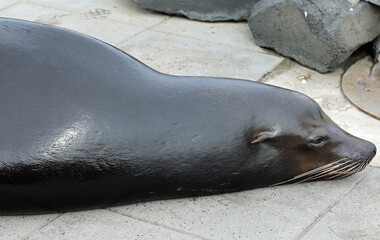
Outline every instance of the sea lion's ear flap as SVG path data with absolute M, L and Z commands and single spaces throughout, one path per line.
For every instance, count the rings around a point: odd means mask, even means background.
M 270 138 L 274 137 L 274 133 L 272 132 L 264 131 L 262 132 L 253 134 L 250 140 L 250 144 L 254 144 L 262 142 Z

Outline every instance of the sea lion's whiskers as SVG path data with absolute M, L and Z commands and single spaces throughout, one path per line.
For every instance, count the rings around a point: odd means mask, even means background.
M 358 166 L 359 163 L 358 162 L 350 161 L 346 163 L 346 165 L 333 171 L 331 171 L 331 174 L 339 174 L 343 172 L 341 171 L 346 172 L 350 172 L 351 170 L 352 169 Z
M 326 180 L 342 178 L 353 174 L 357 172 L 362 163 L 360 162 L 354 162 L 350 164 L 350 168 L 348 169 L 339 169 L 339 172 L 338 172 L 330 177 L 326 178 Z M 341 171 L 344 170 L 343 172 Z
M 315 169 L 305 172 L 294 177 L 288 180 L 282 181 L 282 182 L 271 185 L 269 187 L 276 186 L 290 182 L 311 174 L 323 171 L 324 169 L 329 167 L 337 162 L 338 161 L 328 164 L 324 165 Z
M 316 174 L 309 176 L 309 177 L 298 182 L 295 183 L 301 183 L 309 181 L 317 180 L 330 175 L 335 176 L 339 174 L 339 171 L 343 170 L 348 167 L 351 167 L 356 163 L 352 162 L 354 163 L 349 163 L 345 166 L 341 168 L 337 167 L 334 167 L 330 169 L 328 169 L 322 173 L 318 174 Z
M 363 166 L 366 166 L 365 162 L 360 162 L 362 163 L 358 164 L 357 168 L 355 168 L 353 173 L 355 173 L 360 172 L 363 168 Z
M 329 169 L 334 169 L 343 165 L 346 164 L 346 159 L 342 159 L 335 161 L 331 163 L 324 165 L 315 169 L 310 170 L 306 172 L 296 176 L 294 179 L 299 178 L 305 176 L 310 176 L 311 174 L 323 171 L 327 171 Z
M 344 170 L 344 172 L 352 172 L 353 170 L 354 169 L 358 167 L 361 163 L 359 162 L 351 162 L 349 166 L 344 167 L 341 169 L 338 170 Z M 351 168 L 348 168 L 349 167 Z
M 284 184 L 301 178 L 307 176 L 311 176 L 312 174 L 316 175 L 315 174 L 323 173 L 330 170 L 345 164 L 346 162 L 345 163 L 346 158 L 342 158 L 344 159 L 340 159 L 328 164 L 322 166 L 308 171 L 298 175 L 292 178 L 293 179 L 286 180 L 282 182 L 271 185 L 269 186 L 276 186 Z M 297 183 L 299 182 L 294 182 Z
M 329 169 L 334 167 L 334 163 L 335 164 L 341 160 L 338 160 L 329 164 L 324 165 L 315 169 L 305 172 L 296 176 L 291 179 L 284 181 L 270 186 L 275 186 L 291 182 L 304 177 L 307 176 L 315 175 L 329 171 Z M 299 182 L 294 182 L 297 183 Z
M 368 163 L 367 162 L 363 162 L 360 167 L 359 171 L 361 171 L 366 167 Z
M 324 179 L 326 180 L 341 179 L 346 177 L 350 175 L 352 175 L 352 173 L 350 172 L 344 172 L 339 174 L 338 174 L 331 177 Z
M 361 171 L 370 163 L 371 159 L 372 158 L 366 158 L 361 165 L 359 172 L 360 171 Z
M 360 165 L 361 167 L 362 162 L 353 162 L 349 161 L 351 162 L 345 164 L 345 166 L 341 168 L 331 167 L 325 171 L 324 170 L 324 175 L 323 173 L 319 174 L 310 175 L 310 177 L 295 183 L 299 183 L 321 179 L 327 176 L 329 176 L 330 177 L 325 178 L 325 180 L 336 179 L 345 177 L 353 174 L 357 172 Z M 338 165 L 341 166 L 342 164 Z
M 365 160 L 358 162 L 357 166 L 352 172 L 352 173 L 356 173 L 362 171 L 364 168 L 369 162 L 368 163 L 366 158 Z
M 365 158 L 367 159 L 365 159 L 361 161 L 356 161 L 354 166 L 349 169 L 347 169 L 342 173 L 335 175 L 329 178 L 327 178 L 328 180 L 333 179 L 342 178 L 353 174 L 361 171 L 369 164 L 370 160 L 370 159 Z
M 303 173 L 296 176 L 291 179 L 272 185 L 270 186 L 276 186 L 287 183 L 292 182 L 295 184 L 321 179 L 325 178 L 326 180 L 343 178 L 345 177 L 361 171 L 369 162 L 368 158 L 362 161 L 352 161 L 346 162 L 347 158 L 343 158 L 338 160 L 309 171 Z
M 368 164 L 370 162 L 363 162 L 363 164 L 361 164 L 360 169 L 357 171 L 359 172 L 363 170 Z

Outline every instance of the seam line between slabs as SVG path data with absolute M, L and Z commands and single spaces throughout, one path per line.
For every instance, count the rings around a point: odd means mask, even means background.
M 303 230 L 299 237 L 295 238 L 298 240 L 301 240 L 306 234 L 308 232 L 322 219 L 329 213 L 332 208 L 333 208 L 345 198 L 356 186 L 360 184 L 369 173 L 372 172 L 372 168 L 369 168 L 371 169 L 366 172 L 368 173 L 363 174 L 363 176 L 350 188 L 344 193 L 332 204 L 325 209 L 322 213 L 318 215 L 316 219 Z

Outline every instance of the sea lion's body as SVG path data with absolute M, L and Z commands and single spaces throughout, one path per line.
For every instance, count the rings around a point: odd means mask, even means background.
M 178 77 L 158 73 L 121 51 L 93 38 L 67 30 L 18 20 L 0 19 L 0 213 L 7 214 L 47 212 L 110 206 L 138 200 L 217 193 L 268 186 L 289 180 L 303 173 L 336 161 L 360 162 L 351 174 L 362 169 L 374 157 L 375 149 L 373 144 L 349 135 L 337 127 L 332 122 L 312 100 L 299 93 L 275 87 L 243 80 L 200 77 Z M 318 146 L 312 146 L 306 140 L 317 130 L 325 135 L 331 134 L 323 150 Z

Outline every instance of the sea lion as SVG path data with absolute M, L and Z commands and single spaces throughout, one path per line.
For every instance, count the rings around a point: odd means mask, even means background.
M 105 207 L 137 201 L 229 192 L 287 183 L 346 177 L 363 169 L 375 155 L 376 149 L 372 143 L 352 136 L 337 126 L 312 99 L 300 93 L 272 86 L 244 80 L 206 77 L 182 77 L 163 74 L 153 70 L 120 50 L 93 38 L 68 30 L 20 20 L 0 19 L 0 214 L 30 214 Z

